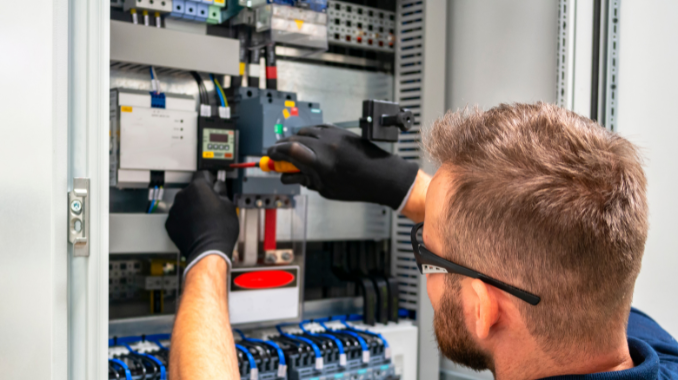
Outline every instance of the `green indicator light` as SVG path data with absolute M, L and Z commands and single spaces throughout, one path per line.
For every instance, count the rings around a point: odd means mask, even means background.
M 281 124 L 275 124 L 274 128 L 275 134 L 283 135 L 283 125 Z

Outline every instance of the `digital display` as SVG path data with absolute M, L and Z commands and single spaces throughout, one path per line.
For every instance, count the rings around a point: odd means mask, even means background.
M 210 141 L 213 142 L 219 142 L 228 143 L 229 141 L 229 135 L 227 134 L 210 133 Z

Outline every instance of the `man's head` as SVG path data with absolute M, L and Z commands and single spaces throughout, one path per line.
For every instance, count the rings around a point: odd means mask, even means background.
M 542 302 L 534 306 L 477 280 L 453 274 L 431 274 L 428 279 L 428 291 L 435 310 L 436 335 L 443 354 L 460 363 L 477 369 L 493 368 L 493 356 L 499 350 L 519 344 L 516 340 L 530 341 L 555 362 L 566 359 L 564 353 L 595 355 L 610 349 L 623 339 L 635 281 L 639 271 L 647 233 L 646 183 L 637 150 L 631 143 L 588 119 L 547 103 L 504 105 L 485 111 L 449 113 L 434 123 L 424 138 L 424 144 L 431 157 L 442 165 L 427 191 L 424 242 L 429 250 L 447 259 L 539 296 Z

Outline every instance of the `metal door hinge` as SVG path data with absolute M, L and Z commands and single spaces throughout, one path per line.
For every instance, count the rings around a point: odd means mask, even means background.
M 89 198 L 89 178 L 74 178 L 73 183 L 73 190 L 69 191 L 68 202 L 68 220 L 69 242 L 73 244 L 74 250 L 74 256 L 79 257 L 89 257 L 89 211 L 90 205 Z

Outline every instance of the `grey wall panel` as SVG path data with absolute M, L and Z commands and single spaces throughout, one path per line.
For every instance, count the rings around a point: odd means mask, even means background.
M 110 60 L 118 62 L 124 62 L 145 65 L 153 65 L 177 69 L 216 73 L 218 74 L 239 75 L 239 40 L 183 32 L 162 28 L 157 28 L 117 21 L 111 21 L 111 39 Z
M 376 99 L 391 100 L 393 95 L 393 76 L 383 73 L 367 72 L 350 69 L 282 60 L 278 60 L 278 90 L 296 92 L 300 101 L 306 100 L 320 103 L 323 113 L 325 122 L 334 123 L 358 120 L 362 114 L 362 101 L 368 99 Z
M 678 287 L 676 272 L 678 265 L 678 236 L 675 232 L 678 212 L 678 198 L 675 193 L 678 186 L 678 153 L 676 146 L 678 135 L 674 111 L 678 102 L 678 72 L 676 68 L 678 52 L 675 48 L 675 42 L 678 35 L 678 25 L 673 18 L 678 12 L 678 2 L 671 1 L 650 0 L 642 2 L 621 1 L 619 68 L 618 132 L 640 146 L 646 159 L 646 172 L 648 183 L 648 196 L 650 211 L 650 228 L 642 267 L 634 295 L 634 304 L 655 319 L 674 336 L 678 336 L 678 302 L 672 290 Z
M 447 3 L 447 35 L 446 108 L 452 110 L 475 105 L 488 109 L 501 103 L 514 102 L 556 101 L 558 22 L 558 1 L 514 0 L 510 1 L 494 0 L 475 1 L 471 0 L 454 0 Z M 492 379 L 490 371 L 476 372 L 467 370 L 441 357 L 441 370 L 444 378 L 474 379 Z
M 280 60 L 278 64 L 278 90 L 296 92 L 300 103 L 306 100 L 320 103 L 324 122 L 334 123 L 358 120 L 362 114 L 362 101 L 366 99 L 382 99 L 391 100 L 393 92 L 393 76 L 382 73 L 367 72 L 343 68 Z M 391 210 L 386 207 L 364 203 L 328 201 L 315 192 L 304 188 L 303 192 L 308 195 L 308 214 L 307 241 L 340 240 L 388 239 L 390 235 Z
M 558 28 L 557 21 L 558 1 L 516 0 L 511 1 L 493 0 L 478 1 L 470 0 L 455 0 L 448 3 L 447 83 L 446 104 L 448 109 L 455 109 L 470 105 L 478 105 L 484 108 L 489 108 L 503 102 L 533 102 L 537 101 L 556 102 L 556 67 Z

